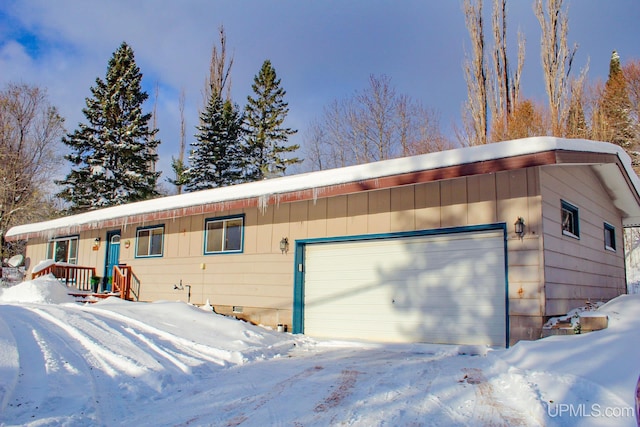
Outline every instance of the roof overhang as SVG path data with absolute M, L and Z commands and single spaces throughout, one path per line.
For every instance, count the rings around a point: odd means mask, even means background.
M 607 143 L 584 140 L 572 140 L 549 137 L 537 137 L 469 147 L 336 169 L 308 173 L 160 198 L 102 209 L 42 222 L 13 227 L 6 234 L 6 240 L 19 240 L 37 237 L 76 233 L 87 230 L 119 227 L 187 216 L 254 207 L 264 209 L 269 205 L 322 198 L 373 190 L 537 166 L 556 165 L 588 165 L 596 172 L 621 214 L 624 227 L 640 225 L 640 181 L 633 171 L 630 158 L 619 146 Z

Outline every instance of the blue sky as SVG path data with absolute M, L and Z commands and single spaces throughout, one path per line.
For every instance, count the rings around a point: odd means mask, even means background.
M 466 89 L 462 69 L 465 48 L 469 43 L 460 0 L 325 0 L 184 0 L 109 0 L 3 0 L 0 4 L 0 84 L 19 82 L 39 85 L 48 89 L 51 102 L 58 107 L 65 118 L 67 131 L 73 131 L 84 118 L 81 111 L 95 79 L 104 77 L 108 60 L 123 40 L 131 45 L 142 73 L 144 87 L 153 99 L 154 86 L 158 85 L 158 124 L 161 140 L 159 169 L 169 173 L 170 156 L 177 155 L 179 138 L 178 94 L 184 89 L 186 94 L 187 143 L 193 139 L 212 47 L 218 40 L 218 26 L 225 25 L 229 50 L 235 61 L 232 71 L 232 97 L 241 107 L 250 93 L 252 80 L 265 59 L 270 59 L 286 91 L 290 109 L 287 125 L 300 131 L 291 141 L 302 144 L 305 130 L 331 101 L 347 97 L 366 87 L 369 75 L 388 75 L 399 93 L 404 93 L 438 111 L 443 132 L 451 136 L 466 97 Z M 589 80 L 606 79 L 611 51 L 617 49 L 623 61 L 640 58 L 640 0 L 568 0 L 570 21 L 569 42 L 579 44 L 574 73 L 589 64 Z M 526 38 L 526 59 L 522 82 L 523 96 L 546 103 L 540 64 L 539 47 L 540 29 L 532 9 L 533 0 L 511 0 L 508 4 L 509 44 L 514 49 L 516 30 L 522 31 Z

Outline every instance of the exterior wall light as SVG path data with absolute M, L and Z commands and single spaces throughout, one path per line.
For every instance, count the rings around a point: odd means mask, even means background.
M 288 238 L 287 237 L 283 237 L 280 242 L 279 244 L 279 248 L 280 248 L 282 254 L 288 252 L 289 246 Z
M 525 233 L 525 223 L 523 218 L 522 217 L 518 217 L 517 221 L 514 223 L 514 227 L 515 233 L 521 239 L 522 239 Z

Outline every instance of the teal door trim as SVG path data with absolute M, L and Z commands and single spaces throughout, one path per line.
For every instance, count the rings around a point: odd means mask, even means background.
M 119 264 L 120 242 L 121 230 L 113 230 L 106 233 L 106 241 L 105 270 L 103 284 L 103 290 L 111 291 L 111 286 L 113 271 L 113 267 Z
M 295 240 L 294 267 L 294 282 L 292 328 L 293 334 L 304 334 L 304 319 L 305 301 L 304 297 L 305 275 L 305 249 L 307 245 L 351 241 L 398 238 L 418 236 L 441 235 L 484 231 L 499 230 L 503 232 L 504 273 L 505 281 L 504 287 L 505 291 L 505 337 L 506 347 L 509 348 L 510 331 L 509 314 L 508 269 L 507 230 L 506 223 L 491 223 L 485 224 L 455 227 L 402 232 L 328 237 Z

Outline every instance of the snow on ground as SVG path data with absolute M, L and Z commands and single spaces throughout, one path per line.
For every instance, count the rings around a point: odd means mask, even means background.
M 552 337 L 533 342 L 521 342 L 510 349 L 490 350 L 469 347 L 420 344 L 400 345 L 322 340 L 275 331 L 232 319 L 180 302 L 132 303 L 113 298 L 94 304 L 72 303 L 57 280 L 44 277 L 0 291 L 0 425 L 55 426 L 115 425 L 308 426 L 346 425 L 353 426 L 447 426 L 455 425 L 562 426 L 635 426 L 634 406 L 636 382 L 640 369 L 640 295 L 621 296 L 598 309 L 610 317 L 609 329 L 582 335 Z

